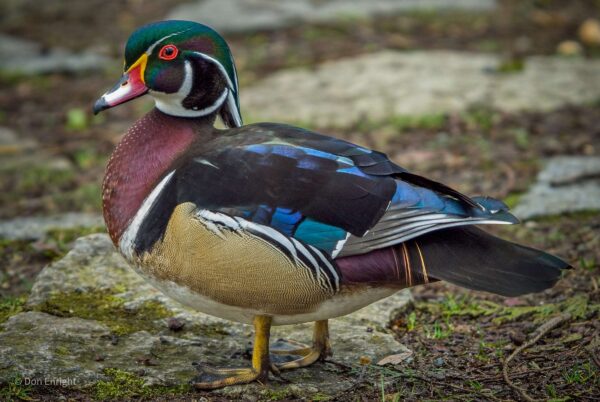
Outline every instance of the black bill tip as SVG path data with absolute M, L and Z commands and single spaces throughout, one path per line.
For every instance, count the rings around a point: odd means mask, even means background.
M 108 103 L 106 101 L 103 95 L 102 97 L 98 99 L 95 103 L 93 107 L 93 114 L 96 115 L 100 112 L 110 107 Z

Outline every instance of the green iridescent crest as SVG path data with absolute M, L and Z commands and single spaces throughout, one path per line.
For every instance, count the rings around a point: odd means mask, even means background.
M 195 22 L 178 20 L 162 21 L 146 25 L 138 29 L 130 36 L 125 49 L 125 70 L 135 63 L 142 54 L 151 50 L 156 53 L 163 45 L 171 43 L 181 47 L 183 52 L 188 51 L 196 51 L 213 58 L 221 64 L 233 86 L 233 91 L 238 92 L 236 71 L 233 59 L 228 45 L 221 35 L 210 27 Z

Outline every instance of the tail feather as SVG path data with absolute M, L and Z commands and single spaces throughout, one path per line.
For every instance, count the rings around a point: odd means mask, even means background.
M 361 255 L 336 259 L 345 282 L 372 282 L 411 286 L 437 280 L 442 280 L 471 289 L 485 291 L 506 296 L 515 296 L 544 290 L 553 286 L 561 276 L 561 271 L 570 267 L 567 263 L 556 257 L 544 252 L 495 237 L 476 227 L 468 226 L 441 230 L 426 234 L 410 241 Z
M 419 239 L 427 259 L 430 275 L 436 278 L 461 286 L 476 290 L 486 291 L 506 296 L 515 296 L 544 290 L 553 286 L 560 278 L 562 270 L 570 268 L 569 264 L 558 258 L 542 251 L 510 242 L 491 235 L 476 227 L 463 227 L 431 233 Z

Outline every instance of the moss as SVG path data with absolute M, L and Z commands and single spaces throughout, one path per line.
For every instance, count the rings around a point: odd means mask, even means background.
M 293 394 L 288 388 L 272 389 L 267 388 L 261 392 L 261 396 L 262 396 L 267 399 L 272 400 L 282 400 L 287 399 L 293 396 Z
M 497 317 L 492 321 L 496 324 L 500 324 L 516 320 L 525 316 L 531 316 L 535 323 L 552 315 L 564 312 L 571 314 L 573 319 L 582 319 L 589 315 L 596 314 L 600 309 L 600 305 L 589 303 L 589 299 L 587 295 L 578 295 L 567 299 L 560 303 L 554 303 L 538 306 L 528 306 L 506 307 L 500 308 L 497 313 Z
M 587 295 L 578 295 L 567 299 L 560 303 L 554 303 L 537 306 L 513 306 L 515 307 L 504 306 L 488 301 L 477 301 L 468 297 L 456 297 L 449 295 L 440 302 L 432 303 L 424 303 L 418 306 L 419 310 L 424 311 L 434 316 L 440 316 L 447 319 L 453 316 L 468 316 L 472 317 L 489 316 L 493 316 L 493 324 L 502 324 L 510 322 L 526 317 L 531 317 L 536 322 L 545 319 L 551 315 L 563 312 L 568 312 L 575 319 L 580 319 L 600 311 L 600 305 L 589 303 L 589 299 Z M 436 332 L 434 327 L 434 331 L 430 331 L 433 335 Z
M 80 185 L 73 190 L 55 194 L 53 198 L 54 202 L 70 209 L 90 212 L 97 211 L 101 211 L 101 202 L 102 198 L 100 185 L 95 182 L 91 183 L 85 183 Z
M 32 87 L 42 89 L 49 89 L 52 83 L 52 79 L 47 75 L 43 74 L 33 75 L 29 75 L 19 71 L 12 71 L 0 70 L 0 85 L 7 88 L 11 87 L 15 87 L 21 84 L 26 83 L 30 84 Z
M 26 296 L 22 296 L 18 297 L 9 297 L 0 299 L 0 324 L 8 320 L 8 318 L 21 312 L 25 303 L 27 299 Z
M 63 356 L 68 356 L 70 353 L 68 348 L 64 346 L 57 346 L 54 351 L 56 355 Z
M 45 188 L 53 188 L 51 187 L 63 188 L 66 186 L 70 186 L 75 184 L 75 174 L 72 170 L 47 168 L 43 166 L 33 166 L 31 168 L 15 172 L 19 177 L 15 190 L 17 192 L 40 194 L 40 184 Z
M 571 221 L 573 220 L 578 221 L 586 221 L 593 218 L 597 217 L 600 213 L 600 211 L 596 210 L 584 210 L 580 211 L 565 213 L 554 215 L 550 215 L 533 218 L 536 222 L 545 223 L 559 223 L 566 220 Z
M 90 234 L 106 232 L 105 226 L 98 226 L 96 227 L 82 227 L 66 229 L 56 229 L 48 230 L 43 244 L 47 247 L 36 247 L 35 242 L 28 240 L 0 240 L 0 255 L 5 254 L 7 265 L 10 261 L 10 258 L 17 256 L 23 257 L 28 256 L 36 260 L 41 260 L 45 263 L 55 261 L 63 257 L 67 252 L 71 250 L 73 241 L 80 237 Z M 4 261 L 0 256 L 0 263 Z
M 172 316 L 172 313 L 157 301 L 146 301 L 135 309 L 129 309 L 124 306 L 124 300 L 115 296 L 111 293 L 106 291 L 86 291 L 84 292 L 58 293 L 52 296 L 46 301 L 33 309 L 60 317 L 76 317 L 95 320 L 106 325 L 117 335 L 124 335 L 143 330 L 150 331 L 159 329 L 160 325 L 154 321 Z
M 425 303 L 418 308 L 424 310 L 434 315 L 442 316 L 445 318 L 449 318 L 453 316 L 465 316 L 476 317 L 490 315 L 497 311 L 498 307 L 496 304 L 485 301 L 476 301 L 471 298 L 465 296 L 459 297 L 449 294 L 440 303 Z
M 28 400 L 33 400 L 30 395 L 32 390 L 32 386 L 25 385 L 23 379 L 20 374 L 16 374 L 4 383 L 0 383 L 0 400 L 5 401 Z
M 523 193 L 521 192 L 510 192 L 503 200 L 503 202 L 511 209 L 515 208 L 519 202 L 523 195 Z
M 333 397 L 322 393 L 319 393 L 312 395 L 311 398 L 312 401 L 327 401 L 333 398 Z
M 230 335 L 230 332 L 226 330 L 226 324 L 222 323 L 214 323 L 210 324 L 205 324 L 200 326 L 194 327 L 194 333 L 203 334 L 201 335 L 213 338 L 219 337 L 221 338 L 225 336 Z
M 63 254 L 69 251 L 74 241 L 79 238 L 90 234 L 107 232 L 105 226 L 95 226 L 93 227 L 81 227 L 65 229 L 52 229 L 47 232 L 47 239 L 55 242 L 59 251 Z
M 506 59 L 501 61 L 496 70 L 500 73 L 515 73 L 522 72 L 525 68 L 525 64 L 523 59 L 517 58 Z
M 447 118 L 445 114 L 427 114 L 429 115 L 411 116 L 402 115 L 400 116 L 395 116 L 390 119 L 390 125 L 396 129 L 402 131 L 410 129 L 416 129 L 433 130 L 442 128 L 446 124 Z
M 597 312 L 600 306 L 598 305 L 590 305 L 588 295 L 583 294 L 579 294 L 561 303 L 564 307 L 564 311 L 570 314 L 575 319 L 581 319 L 585 317 L 588 313 L 593 313 Z
M 132 373 L 114 368 L 108 368 L 103 370 L 104 374 L 109 377 L 109 381 L 99 381 L 94 388 L 94 395 L 97 400 L 120 400 L 134 398 L 139 398 L 143 399 L 181 395 L 190 391 L 191 387 L 187 384 L 170 387 L 168 386 L 146 385 L 144 379 Z

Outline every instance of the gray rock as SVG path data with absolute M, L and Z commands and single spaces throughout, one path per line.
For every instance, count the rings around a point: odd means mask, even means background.
M 554 215 L 571 212 L 595 210 L 600 210 L 600 157 L 570 156 L 554 157 L 547 161 L 544 169 L 539 173 L 537 182 L 531 188 L 520 200 L 514 211 L 515 215 L 522 219 L 528 219 L 536 217 Z
M 253 340 L 250 326 L 230 322 L 189 310 L 163 295 L 141 279 L 116 251 L 106 234 L 97 234 L 78 239 L 73 248 L 63 259 L 45 268 L 37 278 L 28 301 L 27 311 L 11 317 L 0 328 L 0 382 L 18 374 L 25 378 L 65 380 L 70 387 L 96 387 L 99 380 L 108 381 L 105 368 L 116 368 L 140 376 L 147 385 L 158 384 L 170 386 L 185 384 L 197 374 L 191 362 L 202 362 L 216 366 L 247 366 L 251 363 L 242 356 Z M 308 369 L 293 370 L 282 375 L 291 383 L 273 382 L 268 389 L 255 384 L 231 387 L 216 392 L 228 398 L 268 399 L 271 392 L 290 397 L 302 398 L 335 396 L 357 385 L 360 369 L 359 359 L 362 355 L 375 362 L 381 357 L 408 351 L 385 329 L 394 309 L 402 307 L 411 300 L 409 291 L 402 291 L 391 297 L 348 316 L 331 320 L 332 344 L 334 351 L 333 363 L 318 363 Z M 271 337 L 310 342 L 311 324 L 275 327 Z M 127 311 L 132 319 L 144 324 L 144 330 L 130 329 L 116 338 L 113 334 L 118 317 Z M 105 303 L 109 304 L 119 300 L 118 308 L 106 317 L 102 315 Z M 177 332 L 169 329 L 169 316 L 185 323 Z M 90 294 L 102 300 L 87 308 L 84 301 Z M 365 370 L 364 380 L 373 381 L 379 378 L 375 371 Z M 160 313 L 155 316 L 143 307 L 149 303 Z
M 48 232 L 52 230 L 59 230 L 72 229 L 84 227 L 101 227 L 105 225 L 103 219 L 99 214 L 83 213 L 65 213 L 50 216 L 30 217 L 20 217 L 8 220 L 0 221 L 0 238 L 15 240 L 18 239 L 33 240 L 37 240 L 45 237 Z
M 293 122 L 323 127 L 350 127 L 362 121 L 380 121 L 395 115 L 420 115 L 462 111 L 474 105 L 483 105 L 507 111 L 534 110 L 549 110 L 568 103 L 581 104 L 600 98 L 600 61 L 551 57 L 532 57 L 527 59 L 524 71 L 511 74 L 496 74 L 491 71 L 500 63 L 496 55 L 446 51 L 397 52 L 387 51 L 344 60 L 326 63 L 313 70 L 297 69 L 278 72 L 241 91 L 242 111 L 254 121 L 270 121 Z
M 10 128 L 0 126 L 0 174 L 11 174 L 16 170 L 20 171 L 30 169 L 33 167 L 42 167 L 46 170 L 67 170 L 73 168 L 72 163 L 65 157 L 40 149 L 39 143 L 34 139 L 17 132 Z
M 297 24 L 334 21 L 344 17 L 366 17 L 385 14 L 424 10 L 431 11 L 454 9 L 473 11 L 488 11 L 496 8 L 496 2 L 492 0 L 456 0 L 451 2 L 442 0 L 323 0 L 319 1 L 309 0 L 204 0 L 180 5 L 169 15 L 168 19 L 180 19 L 193 20 L 207 24 L 222 32 L 240 32 L 288 27 Z
M 4 71 L 30 75 L 57 72 L 74 72 L 94 70 L 100 70 L 106 67 L 110 59 L 91 52 L 83 52 L 78 54 L 74 54 L 64 49 L 56 48 L 47 50 L 35 42 L 0 34 L 0 70 Z
M 37 142 L 32 139 L 26 138 L 22 136 L 17 135 L 15 131 L 9 128 L 5 127 L 0 127 L 0 155 L 10 155 L 19 154 L 25 151 L 34 149 L 37 145 Z

